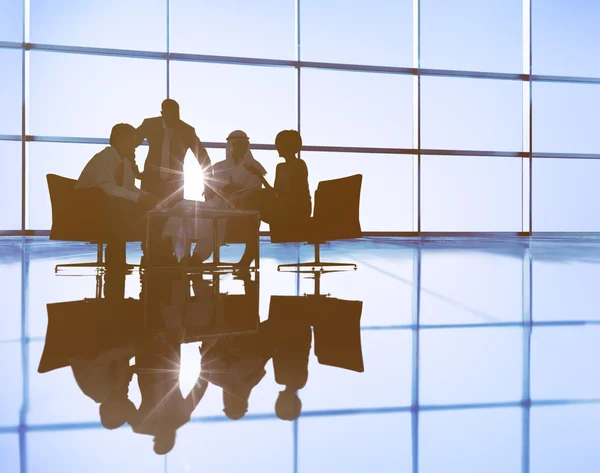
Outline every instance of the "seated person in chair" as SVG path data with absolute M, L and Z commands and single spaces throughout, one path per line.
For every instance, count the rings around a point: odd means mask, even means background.
M 117 124 L 112 128 L 109 146 L 94 156 L 87 164 L 79 177 L 75 186 L 76 205 L 85 210 L 105 219 L 105 224 L 110 231 L 106 253 L 106 267 L 126 267 L 126 242 L 129 238 L 142 240 L 145 227 L 145 211 L 157 205 L 157 200 L 150 194 L 142 191 L 135 186 L 135 173 L 138 169 L 135 164 L 136 132 L 135 128 L 128 124 Z
M 274 187 L 268 183 L 261 172 L 251 164 L 244 165 L 250 172 L 261 179 L 264 189 L 242 202 L 240 207 L 259 210 L 262 221 L 270 224 L 272 230 L 290 233 L 296 228 L 302 227 L 310 217 L 312 210 L 312 205 L 308 182 L 308 171 L 306 163 L 297 156 L 302 146 L 302 140 L 300 134 L 294 130 L 283 130 L 276 136 L 275 145 L 280 157 L 286 161 L 277 165 Z M 246 249 L 239 266 L 248 266 L 256 257 L 252 245 L 247 245 Z
M 254 158 L 250 149 L 249 139 L 245 132 L 237 129 L 228 135 L 226 149 L 226 159 L 213 165 L 211 171 L 207 173 L 208 178 L 205 184 L 205 193 L 206 201 L 200 205 L 212 208 L 243 207 L 245 202 L 253 197 L 262 187 L 261 177 L 265 175 L 266 171 L 260 163 Z M 198 219 L 188 230 L 188 241 L 195 241 L 196 243 L 193 254 L 187 263 L 195 266 L 200 265 L 212 255 L 214 239 L 212 222 L 208 219 Z M 177 222 L 173 219 L 166 228 L 163 237 L 168 236 L 174 237 L 175 252 L 177 253 L 178 241 L 183 239 Z M 222 218 L 219 222 L 219 245 L 223 242 L 225 238 L 227 221 Z M 255 171 L 250 173 L 246 165 L 251 165 Z

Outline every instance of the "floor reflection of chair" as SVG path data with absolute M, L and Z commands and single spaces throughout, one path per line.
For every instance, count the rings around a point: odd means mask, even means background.
M 320 364 L 337 367 L 360 372 L 364 371 L 362 351 L 360 323 L 362 314 L 363 301 L 344 300 L 332 297 L 328 294 L 321 294 L 321 271 L 314 271 L 314 293 L 301 296 L 272 296 L 269 311 L 269 320 L 272 324 L 270 328 L 276 338 L 278 333 L 297 333 L 300 338 L 304 331 L 303 327 L 312 327 L 314 331 L 314 352 Z

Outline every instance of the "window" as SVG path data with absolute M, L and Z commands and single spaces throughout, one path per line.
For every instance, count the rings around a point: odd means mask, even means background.
M 166 0 L 129 0 L 125 2 L 117 0 L 63 0 L 59 3 L 42 0 L 30 0 L 31 34 L 31 42 L 74 46 L 159 51 L 166 51 L 166 15 L 167 11 Z
M 302 159 L 307 163 L 309 174 L 309 185 L 313 201 L 313 208 L 315 203 L 314 193 L 320 181 L 349 176 L 356 174 L 363 174 L 361 194 L 360 220 L 363 230 L 378 231 L 405 231 L 409 232 L 413 230 L 413 156 L 409 155 L 315 152 L 301 152 Z
M 178 53 L 194 53 L 198 54 L 277 59 L 295 59 L 296 54 L 295 21 L 296 13 L 295 2 L 291 0 L 247 0 L 243 1 L 231 0 L 208 1 L 182 0 L 171 0 L 171 51 Z
M 123 122 L 139 126 L 144 118 L 160 115 L 160 105 L 166 94 L 166 84 L 165 63 L 161 61 L 40 52 L 31 52 L 31 85 L 30 128 L 32 134 L 39 135 L 73 137 L 93 137 L 108 138 L 113 125 Z
M 350 2 L 342 0 L 301 0 L 300 5 L 300 25 L 301 59 L 305 61 L 326 62 L 388 66 L 396 66 L 413 67 L 413 0 L 397 0 L 393 2 L 385 0 L 358 1 Z
M 522 40 L 522 0 L 455 0 L 451 2 L 444 0 L 421 0 L 421 67 L 437 69 L 468 70 L 491 72 L 521 72 L 523 51 Z
M 523 138 L 522 115 L 522 82 L 513 81 L 478 79 L 424 77 L 421 82 L 421 144 L 423 148 L 436 149 L 453 149 L 503 151 L 521 151 Z
M 22 181 L 21 176 L 22 171 L 21 148 L 21 142 L 11 141 L 0 141 L 0 161 L 2 168 L 0 175 L 0 230 L 13 230 L 21 228 L 21 204 L 22 198 L 21 185 Z
M 600 211 L 600 190 L 598 186 L 598 176 L 600 176 L 600 160 L 594 159 L 546 159 L 538 158 L 533 161 L 533 231 L 572 232 L 581 232 L 600 231 L 600 223 L 597 217 Z
M 0 0 L 0 41 L 23 42 L 23 1 L 17 0 Z M 4 63 L 2 59 L 0 59 L 0 64 Z
M 412 77 L 392 74 L 381 74 L 308 69 L 302 71 L 301 84 L 301 120 L 304 145 L 317 145 L 369 147 L 390 147 L 413 148 L 413 100 Z
M 600 64 L 594 58 L 600 46 L 600 35 L 597 25 L 597 20 L 600 14 L 600 3 L 588 0 L 544 0 L 546 1 L 532 1 L 533 69 L 534 74 L 576 76 L 600 76 Z
M 4 50 L 0 49 L 0 64 L 2 72 L 0 75 L 0 98 L 2 105 L 2 113 L 0 113 L 0 134 L 21 134 L 22 126 L 22 52 L 18 50 Z
M 208 64 L 185 62 L 172 62 L 171 67 L 171 97 L 180 102 L 182 118 L 196 128 L 197 133 L 201 140 L 208 141 L 224 142 L 231 131 L 238 129 L 245 131 L 253 143 L 262 143 L 273 144 L 277 133 L 282 129 L 297 128 L 296 95 L 296 71 L 291 68 L 286 68 Z
M 421 230 L 426 231 L 506 231 L 517 232 L 522 230 L 522 163 L 520 158 L 437 156 L 422 156 L 421 161 Z
M 600 153 L 600 141 L 598 133 L 598 110 L 600 106 L 600 85 L 579 84 L 543 83 L 533 83 L 533 152 L 568 153 Z

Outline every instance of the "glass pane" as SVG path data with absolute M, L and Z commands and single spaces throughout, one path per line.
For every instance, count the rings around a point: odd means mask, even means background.
M 0 98 L 2 105 L 2 112 L 0 115 L 0 134 L 21 134 L 22 127 L 21 123 L 22 117 L 22 52 L 19 50 L 4 50 L 0 49 L 0 70 L 3 72 L 0 75 Z M 0 32 L 2 30 L 0 25 Z
M 533 166 L 533 231 L 576 231 L 583 232 L 600 230 L 600 221 L 597 217 L 600 213 L 600 191 L 597 178 L 600 174 L 600 160 L 590 159 L 534 159 Z
M 20 473 L 19 447 L 19 439 L 17 434 L 0 434 L 0 458 L 2 458 L 2 468 L 4 473 Z
M 372 0 L 368 2 L 349 2 L 342 0 L 329 0 L 325 2 L 317 0 L 303 0 L 301 3 L 300 20 L 301 59 L 305 61 L 411 67 L 413 59 L 413 33 L 412 29 L 413 13 L 413 0 L 402 0 L 391 2 L 387 0 Z
M 181 104 L 182 118 L 194 126 L 201 140 L 223 142 L 232 130 L 241 129 L 247 133 L 253 143 L 264 143 L 273 144 L 277 133 L 282 129 L 297 128 L 296 83 L 296 71 L 292 68 L 257 67 L 183 62 L 172 62 L 171 67 L 171 96 Z
M 597 111 L 600 107 L 600 85 L 580 84 L 534 83 L 532 96 L 534 109 L 533 122 L 533 146 L 534 152 L 568 153 L 598 153 L 597 125 Z
M 22 395 L 23 389 L 22 385 L 23 381 L 21 347 L 20 342 L 8 342 L 6 343 L 0 343 L 0 369 L 5 377 L 5 379 L 11 381 L 5 383 L 0 393 L 0 426 L 19 426 L 20 411 L 23 399 Z
M 458 149 L 508 151 L 522 151 L 522 83 L 517 81 L 453 78 L 423 77 L 421 93 L 421 113 L 422 121 L 421 138 L 422 148 L 439 149 Z
M 546 1 L 532 1 L 533 70 L 535 74 L 563 75 L 570 76 L 600 76 L 600 64 L 591 58 L 600 47 L 600 33 L 597 26 L 597 19 L 600 15 L 600 4 L 591 0 L 546 0 Z
M 421 271 L 421 279 L 420 320 L 422 325 L 441 324 L 480 324 L 510 322 L 520 322 L 522 318 L 523 250 L 517 247 L 509 248 L 506 244 L 488 245 L 477 250 L 470 248 L 462 250 L 445 249 L 441 243 L 437 248 L 424 248 L 422 252 Z M 451 246 L 457 246 L 454 241 Z
M 521 399 L 522 382 L 523 346 L 522 332 L 521 328 L 494 328 L 433 329 L 420 331 L 420 399 L 422 404 L 461 404 L 516 401 Z
M 21 142 L 7 141 L 0 141 L 0 161 L 2 168 L 0 175 L 0 230 L 21 230 L 21 213 L 22 165 L 21 154 L 22 156 Z
M 52 218 L 51 207 L 46 178 L 46 174 L 54 174 L 73 179 L 77 179 L 88 161 L 98 152 L 104 149 L 106 145 L 48 143 L 34 142 L 29 145 L 30 152 L 29 165 L 29 229 L 38 230 L 47 230 L 51 228 Z
M 278 420 L 267 420 L 189 424 L 181 428 L 177 434 L 177 443 L 167 461 L 169 473 L 186 473 L 198 471 L 208 471 L 216 473 L 243 472 L 280 473 L 292 473 L 294 469 L 293 433 L 292 424 Z M 265 452 L 268 447 L 268 454 L 260 454 L 257 452 Z M 234 448 L 235 454 L 231 453 Z
M 123 122 L 139 126 L 144 118 L 159 115 L 161 101 L 165 98 L 166 84 L 166 67 L 163 61 L 40 52 L 31 52 L 31 104 L 30 124 L 31 133 L 36 135 L 108 138 L 113 124 Z
M 4 41 L 23 42 L 23 6 L 24 2 L 19 0 L 0 0 L 0 41 Z
M 443 0 L 420 0 L 421 34 L 421 67 L 430 68 L 495 72 L 522 72 L 522 15 L 523 9 L 522 0 L 457 0 L 450 2 Z
M 171 0 L 171 51 L 178 53 L 192 53 L 212 55 L 277 59 L 294 59 L 296 55 L 295 45 L 296 17 L 295 1 L 291 0 L 248 0 L 241 2 L 237 0 L 221 0 L 215 2 L 188 0 Z
M 133 464 L 136 470 L 148 473 L 163 473 L 165 469 L 165 457 L 154 454 L 152 437 L 133 433 L 129 427 L 113 430 L 109 430 L 99 427 L 94 429 L 80 430 L 66 430 L 51 432 L 36 432 L 27 434 L 27 472 L 32 473 L 45 473 L 49 472 L 76 473 L 84 471 L 88 473 L 120 472 L 129 470 Z
M 423 412 L 419 418 L 419 471 L 423 473 L 452 472 L 481 472 L 500 473 L 521 471 L 521 458 L 522 454 L 521 409 L 504 409 L 481 409 L 435 412 Z
M 6 239 L 0 246 L 0 287 L 2 287 L 2 311 L 0 314 L 0 342 L 20 339 L 21 335 L 21 267 L 22 261 L 21 256 L 23 243 L 18 239 Z
M 587 326 L 589 327 L 535 327 L 532 332 L 531 349 L 531 398 L 536 399 L 600 399 L 600 380 L 595 376 L 589 375 L 597 370 L 597 360 L 600 355 L 600 327 Z
M 423 156 L 421 160 L 421 225 L 423 231 L 522 231 L 522 161 L 518 158 L 434 156 Z
M 340 416 L 333 418 L 301 418 L 298 425 L 299 442 L 298 453 L 299 471 L 304 472 L 320 473 L 360 471 L 393 472 L 411 472 L 412 463 L 411 416 L 407 413 L 400 414 Z M 327 448 L 322 444 L 326 438 Z
M 361 194 L 360 218 L 363 231 L 413 231 L 413 156 L 409 155 L 343 153 L 318 152 L 302 152 L 302 159 L 306 161 L 309 171 L 309 184 L 314 206 L 314 193 L 320 181 L 360 174 L 363 175 Z
M 412 77 L 390 74 L 365 73 L 308 69 L 302 69 L 301 119 L 303 140 L 306 145 L 358 146 L 377 147 L 394 147 L 411 148 L 413 144 L 413 100 Z
M 533 320 L 537 322 L 542 321 L 600 321 L 600 293 L 597 289 L 597 283 L 600 279 L 600 247 L 596 244 L 586 244 L 579 240 L 574 238 L 570 244 L 561 239 L 553 244 L 547 241 L 532 244 L 533 270 L 534 277 L 532 290 L 533 304 Z
M 530 464 L 532 473 L 561 473 L 568 471 L 587 473 L 594 473 L 600 470 L 600 453 L 597 442 L 600 422 L 600 405 L 581 405 L 579 406 L 558 406 L 533 408 L 531 412 L 530 443 Z
M 303 411 L 314 411 L 362 408 L 410 406 L 411 400 L 412 356 L 412 330 L 382 330 L 380 331 L 361 331 L 361 340 L 364 365 L 364 373 L 359 373 L 319 364 L 314 354 L 314 339 L 309 368 L 309 377 L 305 388 L 298 393 L 303 405 Z
M 59 4 L 45 0 L 30 0 L 31 34 L 31 42 L 75 46 L 158 51 L 166 51 L 166 17 L 167 9 L 165 0 L 129 0 L 125 2 L 117 0 L 62 0 Z

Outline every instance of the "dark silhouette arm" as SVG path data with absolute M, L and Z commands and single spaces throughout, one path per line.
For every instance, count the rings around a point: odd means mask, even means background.
M 206 172 L 212 172 L 211 161 L 206 149 L 201 141 L 198 137 L 194 129 L 192 129 L 193 136 L 192 137 L 192 142 L 190 147 L 202 169 Z
M 148 137 L 149 132 L 148 128 L 149 128 L 148 120 L 144 120 L 140 126 L 136 130 L 136 147 L 140 146 L 144 140 Z M 134 159 L 131 159 L 132 167 L 134 174 L 136 178 L 141 180 L 143 177 L 143 172 L 140 171 Z

